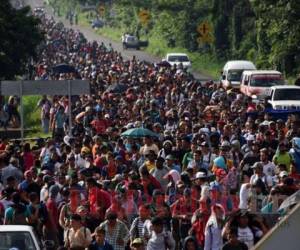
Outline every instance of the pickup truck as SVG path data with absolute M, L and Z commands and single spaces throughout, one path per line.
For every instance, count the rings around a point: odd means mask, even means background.
M 0 250 L 18 249 L 27 250 L 48 250 L 53 249 L 54 243 L 51 241 L 47 241 L 43 243 L 41 242 L 35 232 L 31 226 L 19 225 L 1 225 L 0 228 Z
M 268 102 L 270 106 L 271 106 L 273 110 L 296 111 L 300 111 L 300 88 L 299 86 L 285 85 L 282 85 L 278 86 L 274 86 L 270 88 L 270 95 L 268 98 Z
M 183 53 L 168 53 L 162 61 L 166 61 L 167 62 L 172 66 L 174 65 L 178 66 L 178 65 L 182 64 L 183 68 L 190 69 L 191 69 L 192 65 L 190 60 L 187 54 Z

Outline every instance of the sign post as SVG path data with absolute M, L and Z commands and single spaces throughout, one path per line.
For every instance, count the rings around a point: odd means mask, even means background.
M 98 11 L 101 17 L 102 16 L 103 17 L 104 16 L 105 8 L 103 5 L 101 5 L 98 7 Z
M 150 15 L 149 11 L 145 10 L 141 10 L 138 15 L 141 23 L 145 26 L 147 26 L 150 20 Z
M 197 31 L 199 34 L 200 35 L 197 40 L 200 45 L 200 43 L 204 44 L 208 44 L 213 42 L 213 39 L 212 28 L 209 22 L 205 21 L 203 22 L 197 27 Z
M 20 97 L 20 115 L 21 137 L 22 142 L 24 138 L 24 116 L 23 95 L 68 95 L 69 103 L 68 113 L 69 119 L 69 135 L 71 132 L 72 121 L 71 104 L 71 99 L 72 95 L 90 94 L 90 86 L 89 81 L 85 80 L 49 80 L 27 81 L 2 81 L 0 86 L 1 94 L 5 96 L 16 95 Z

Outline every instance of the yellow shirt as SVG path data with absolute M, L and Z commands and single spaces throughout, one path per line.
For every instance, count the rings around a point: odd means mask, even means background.
M 155 162 L 151 163 L 150 161 L 146 161 L 145 164 L 147 168 L 147 169 L 149 172 L 153 169 L 155 168 Z

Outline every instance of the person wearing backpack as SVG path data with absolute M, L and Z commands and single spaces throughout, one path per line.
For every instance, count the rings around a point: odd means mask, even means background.
M 87 248 L 91 243 L 92 242 L 92 238 L 90 230 L 82 225 L 81 220 L 81 216 L 77 214 L 75 214 L 71 216 L 71 227 L 66 232 L 64 240 L 65 244 L 64 246 L 69 250 L 83 250 Z
M 19 193 L 15 192 L 12 196 L 13 205 L 12 205 L 5 210 L 4 223 L 4 225 L 27 225 L 31 223 L 32 223 L 32 215 L 29 210 L 25 205 L 21 203 L 21 197 Z

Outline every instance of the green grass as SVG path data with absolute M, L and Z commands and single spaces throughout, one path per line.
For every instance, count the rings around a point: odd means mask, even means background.
M 297 78 L 296 76 L 294 77 L 289 77 L 288 76 L 287 81 L 289 85 L 294 85 L 295 82 Z
M 41 122 L 40 113 L 41 113 L 40 109 L 36 106 L 38 102 L 38 100 L 42 97 L 38 96 L 24 96 L 23 98 L 24 112 L 24 128 L 29 130 L 29 132 L 26 132 L 25 135 L 26 138 L 41 137 L 48 137 L 52 135 L 50 133 L 46 134 L 41 131 Z

